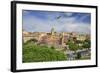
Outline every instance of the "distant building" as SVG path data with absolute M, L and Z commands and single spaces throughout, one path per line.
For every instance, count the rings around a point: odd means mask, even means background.
M 39 42 L 41 44 L 46 44 L 50 46 L 50 45 L 53 46 L 58 47 L 59 44 L 60 45 L 65 46 L 63 45 L 65 45 L 64 33 L 59 34 L 55 33 L 55 29 L 53 27 L 51 30 L 51 33 L 47 33 L 47 35 L 42 36 Z M 62 46 L 59 46 L 60 47 Z
M 83 41 L 87 38 L 86 37 L 85 35 L 77 35 L 77 40 Z
M 37 40 L 37 44 L 41 45 L 45 45 L 52 46 L 59 48 L 68 48 L 66 44 L 69 40 L 69 39 L 73 41 L 77 40 L 84 41 L 86 39 L 90 39 L 89 35 L 85 36 L 87 35 L 81 35 L 77 33 L 72 32 L 72 33 L 65 32 L 57 33 L 54 28 L 52 28 L 50 33 L 48 32 L 49 33 L 45 32 L 29 32 L 23 31 L 23 39 L 24 43 L 28 41 L 28 40 L 32 40 L 33 39 Z

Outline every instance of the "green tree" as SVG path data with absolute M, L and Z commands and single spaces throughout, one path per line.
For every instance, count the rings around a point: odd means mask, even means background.
M 77 53 L 77 55 L 76 59 L 81 59 L 81 54 L 79 53 Z
M 24 44 L 31 43 L 29 42 L 35 43 L 39 41 L 36 39 L 31 39 L 29 40 Z
M 90 48 L 90 44 L 86 42 L 83 44 L 83 48 Z
M 83 44 L 83 48 L 90 48 L 91 47 L 91 43 L 90 40 L 85 40 Z
M 24 63 L 29 62 L 38 62 L 51 61 L 63 61 L 67 59 L 66 55 L 62 52 L 61 51 L 57 51 L 54 49 L 44 46 L 40 46 L 35 44 L 31 42 L 27 42 L 29 43 L 23 45 L 23 53 L 22 58 L 23 56 L 23 62 L 26 62 Z
M 51 46 L 51 49 L 55 49 L 55 47 L 53 46 Z
M 75 51 L 80 47 L 75 43 L 73 41 L 69 41 L 67 44 L 69 45 L 69 49 Z

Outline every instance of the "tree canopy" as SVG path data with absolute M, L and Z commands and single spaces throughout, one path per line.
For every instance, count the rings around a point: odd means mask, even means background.
M 51 61 L 62 61 L 67 59 L 65 54 L 63 52 L 57 51 L 52 47 L 50 48 L 46 46 L 40 46 L 35 44 L 31 42 L 30 44 L 29 42 L 26 44 L 24 44 L 23 49 L 23 62 L 38 62 Z

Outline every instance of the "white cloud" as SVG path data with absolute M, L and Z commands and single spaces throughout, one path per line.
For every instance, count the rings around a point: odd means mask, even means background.
M 90 24 L 84 23 L 82 22 L 80 23 L 76 21 L 75 17 L 62 18 L 59 20 L 52 20 L 52 21 L 48 19 L 49 20 L 42 20 L 33 16 L 29 16 L 31 17 L 24 18 L 23 21 L 23 29 L 27 31 L 36 32 L 50 32 L 51 28 L 54 27 L 57 32 L 77 32 L 90 33 L 91 29 L 90 28 Z M 53 15 L 48 15 L 48 18 L 52 16 Z M 72 14 L 67 14 L 70 15 Z
M 71 24 L 64 24 L 63 29 L 62 27 L 62 31 L 75 32 L 88 33 L 90 33 L 90 25 L 89 24 L 79 23 L 73 23 Z

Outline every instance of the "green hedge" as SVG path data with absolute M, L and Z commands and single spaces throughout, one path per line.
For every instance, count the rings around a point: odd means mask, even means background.
M 46 46 L 40 46 L 33 43 L 26 43 L 28 44 L 23 44 L 23 62 L 38 62 L 51 61 L 62 61 L 67 59 L 65 54 L 62 52 L 56 51 L 55 49 L 49 48 Z

